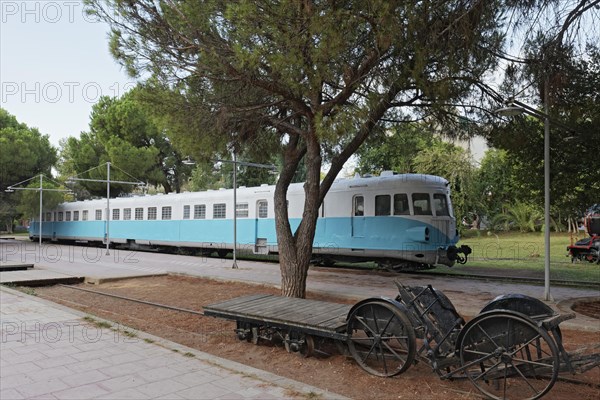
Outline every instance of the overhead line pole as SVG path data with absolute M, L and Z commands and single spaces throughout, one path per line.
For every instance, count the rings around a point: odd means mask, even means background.
M 107 188 L 107 197 L 106 220 L 106 255 L 110 255 L 109 250 L 110 236 L 109 232 L 110 210 L 110 166 L 111 164 L 109 160 L 106 164 L 107 168 L 107 180 L 106 184 Z
M 109 230 L 110 224 L 110 183 L 126 184 L 135 185 L 145 185 L 145 183 L 140 181 L 136 182 L 122 181 L 111 181 L 110 179 L 111 161 L 106 162 L 107 170 L 107 180 L 97 179 L 92 179 L 72 177 L 68 178 L 68 182 L 78 181 L 97 182 L 106 183 L 107 202 L 106 207 L 106 218 L 105 222 L 106 236 L 106 255 L 110 255 L 109 247 L 110 245 L 110 234 Z
M 259 168 L 268 169 L 273 171 L 277 168 L 273 165 L 267 164 L 263 164 L 247 162 L 238 162 L 236 152 L 234 149 L 233 154 L 233 160 L 225 160 L 217 159 L 218 162 L 230 163 L 234 164 L 233 175 L 233 244 L 233 262 L 232 269 L 238 269 L 237 260 L 237 165 Z
M 7 186 L 6 192 L 12 192 L 16 190 L 30 190 L 39 191 L 39 219 L 38 223 L 39 245 L 40 250 L 41 252 L 42 241 L 42 230 L 43 208 L 43 191 L 71 192 L 70 190 L 60 189 L 43 189 L 43 174 L 39 174 L 40 183 L 38 189 L 34 188 L 23 188 L 12 186 Z M 15 185 L 22 184 L 35 178 L 35 177 L 26 180 Z

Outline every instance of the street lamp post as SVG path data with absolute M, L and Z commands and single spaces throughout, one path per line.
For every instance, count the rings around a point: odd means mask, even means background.
M 550 121 L 548 99 L 548 80 L 546 79 L 544 87 L 545 96 L 544 97 L 544 113 L 534 108 L 516 100 L 509 100 L 506 107 L 495 110 L 496 113 L 506 116 L 514 116 L 524 113 L 544 121 L 544 239 L 545 243 L 544 256 L 544 300 L 549 301 L 553 301 L 550 291 Z M 572 131 L 572 129 L 558 121 L 552 120 L 553 124 L 568 131 Z

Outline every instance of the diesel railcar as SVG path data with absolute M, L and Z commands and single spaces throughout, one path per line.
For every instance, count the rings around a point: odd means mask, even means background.
M 417 174 L 395 174 L 385 170 L 379 177 L 366 176 L 335 180 L 320 209 L 314 242 L 314 261 L 326 265 L 339 261 L 354 262 L 374 261 L 383 266 L 399 269 L 424 269 L 440 264 L 451 266 L 456 262 L 464 262 L 469 251 L 467 246 L 455 247 L 459 239 L 447 180 L 436 176 Z M 207 253 L 216 251 L 222 256 L 233 248 L 233 190 L 222 189 L 176 194 L 135 196 L 111 199 L 107 217 L 106 200 L 87 200 L 61 204 L 55 210 L 43 212 L 42 235 L 43 240 L 106 243 L 108 223 L 110 244 L 134 249 L 174 247 L 195 249 Z M 258 254 L 276 254 L 278 250 L 276 237 L 273 200 L 275 187 L 264 184 L 258 187 L 238 187 L 237 192 L 236 220 L 237 230 L 237 250 Z M 292 229 L 298 226 L 301 219 L 304 203 L 303 183 L 290 185 L 288 193 L 289 216 Z M 39 237 L 39 225 L 34 221 L 30 227 L 30 237 L 33 241 Z

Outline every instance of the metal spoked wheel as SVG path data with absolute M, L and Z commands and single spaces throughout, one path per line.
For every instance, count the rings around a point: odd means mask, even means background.
M 350 316 L 347 323 L 348 347 L 350 353 L 359 365 L 366 371 L 374 375 L 387 377 L 396 375 L 405 371 L 414 362 L 416 343 L 415 334 L 412 325 L 404 313 L 396 307 L 386 302 L 373 301 L 362 304 L 355 309 Z
M 465 373 L 477 389 L 487 396 L 494 399 L 538 399 L 550 390 L 556 381 L 560 365 L 559 355 L 555 342 L 546 331 L 537 327 L 535 323 L 524 315 L 505 311 L 492 311 L 478 316 L 463 328 L 459 342 L 460 361 Z

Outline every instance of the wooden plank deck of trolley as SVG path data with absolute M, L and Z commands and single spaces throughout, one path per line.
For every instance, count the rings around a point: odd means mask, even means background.
M 204 315 L 237 321 L 239 326 L 245 324 L 251 326 L 263 328 L 272 328 L 284 331 L 296 331 L 304 334 L 341 340 L 345 340 L 346 319 L 352 306 L 348 305 L 321 301 L 261 294 L 239 297 L 220 303 L 204 306 Z

